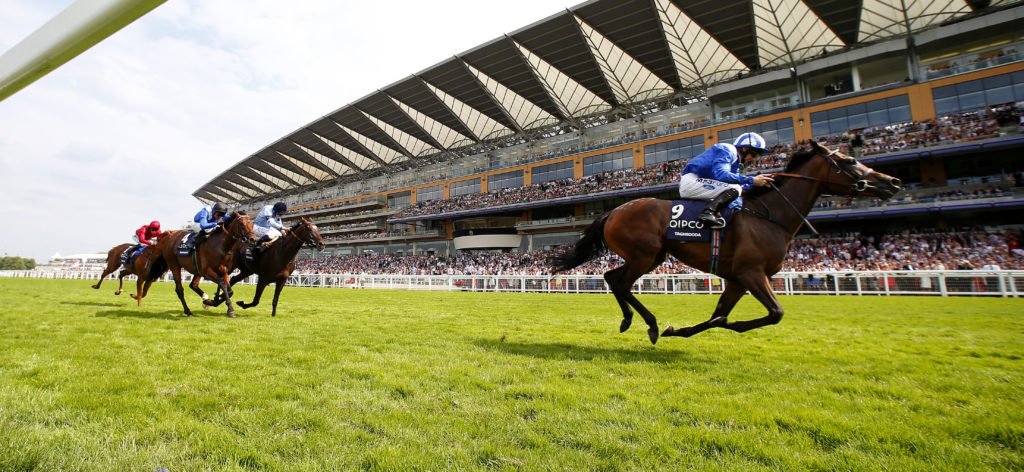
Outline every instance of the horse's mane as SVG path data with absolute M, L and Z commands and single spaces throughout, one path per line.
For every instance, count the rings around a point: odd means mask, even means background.
M 800 149 L 792 153 L 783 172 L 787 173 L 791 173 L 800 167 L 816 155 L 817 151 L 813 149 Z M 750 199 L 757 198 L 772 190 L 771 187 L 754 187 L 749 190 L 745 191 L 743 195 L 745 199 Z M 777 183 L 781 183 L 780 179 L 785 179 L 785 176 L 777 176 L 775 179 Z
M 791 155 L 790 159 L 783 172 L 791 172 L 797 169 L 815 155 L 817 152 L 813 149 L 802 149 L 797 151 L 796 151 Z

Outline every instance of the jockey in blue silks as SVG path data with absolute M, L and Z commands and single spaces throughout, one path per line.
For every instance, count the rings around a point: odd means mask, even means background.
M 261 237 L 258 243 L 264 243 L 275 239 L 281 236 L 284 229 L 283 223 L 281 217 L 287 213 L 287 205 L 283 202 L 278 202 L 273 205 L 268 205 L 262 208 L 256 217 L 253 221 L 253 233 Z
M 732 144 L 726 143 L 715 144 L 701 154 L 689 161 L 682 171 L 679 186 L 680 198 L 710 200 L 706 209 L 702 211 L 698 219 L 713 228 L 723 228 L 726 223 L 719 212 L 738 199 L 742 191 L 757 186 L 769 186 L 773 181 L 771 175 L 744 176 L 739 174 L 741 160 L 748 160 L 767 152 L 765 140 L 759 135 L 753 132 L 741 134 Z
M 227 213 L 227 208 L 225 204 L 218 202 L 213 205 L 204 207 L 195 215 L 193 222 L 187 225 L 186 229 L 193 233 L 198 233 L 194 244 L 197 245 L 211 232 L 216 228 Z

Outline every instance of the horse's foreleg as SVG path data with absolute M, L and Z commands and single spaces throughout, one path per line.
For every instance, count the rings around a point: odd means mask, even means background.
M 130 294 L 131 297 L 137 301 L 137 306 L 141 308 L 141 302 L 143 295 L 143 286 L 145 282 L 142 277 L 138 277 L 136 282 L 137 286 L 137 290 L 136 294 Z
M 227 315 L 230 319 L 236 317 L 236 315 L 234 307 L 230 297 L 231 293 L 228 280 L 226 274 L 223 278 L 217 279 L 217 283 L 221 290 L 223 290 L 225 294 L 225 300 L 227 307 Z
M 768 277 L 762 273 L 750 275 L 743 280 L 752 294 L 764 307 L 768 309 L 768 314 L 763 317 L 751 320 L 738 321 L 725 323 L 721 327 L 738 332 L 744 332 L 764 326 L 779 323 L 783 316 L 783 310 L 775 296 L 770 286 L 770 281 Z
M 245 303 L 239 300 L 238 305 L 244 309 L 256 306 L 259 304 L 262 294 L 268 283 L 261 278 L 259 280 L 258 278 L 255 294 L 251 303 Z
M 280 294 L 285 285 L 287 281 L 287 277 L 282 277 L 277 280 L 275 284 L 275 290 L 273 299 L 272 312 L 272 317 L 276 315 L 276 311 Z
M 727 317 L 737 303 L 745 294 L 747 290 L 746 286 L 734 280 L 726 280 L 724 289 L 721 295 L 714 311 L 708 321 L 692 326 L 676 329 L 671 326 L 667 327 L 661 336 L 676 336 L 689 337 L 714 327 L 721 327 L 726 323 Z
M 123 279 L 128 275 L 128 271 L 126 270 L 122 270 L 118 275 L 119 285 L 117 290 L 114 295 L 120 295 L 123 291 Z
M 201 297 L 204 307 L 208 307 L 210 302 L 210 297 L 200 287 L 200 283 L 202 279 L 202 275 L 194 275 L 194 276 L 189 286 L 193 291 Z

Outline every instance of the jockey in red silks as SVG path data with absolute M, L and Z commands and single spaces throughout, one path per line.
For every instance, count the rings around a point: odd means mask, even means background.
M 156 244 L 161 233 L 159 221 L 154 221 L 137 229 L 133 238 L 136 244 L 132 246 L 122 254 L 121 259 L 122 265 L 127 263 L 127 259 L 134 253 L 143 249 L 151 244 Z
M 133 238 L 136 243 L 143 248 L 150 244 L 155 244 L 161 234 L 160 223 L 154 220 L 148 225 L 143 226 L 136 230 L 134 238 Z

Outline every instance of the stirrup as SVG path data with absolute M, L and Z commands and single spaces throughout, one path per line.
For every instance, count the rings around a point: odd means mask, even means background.
M 713 212 L 707 211 L 703 211 L 699 216 L 699 220 L 704 223 L 708 224 L 711 229 L 720 229 L 725 227 L 726 223 L 725 219 L 718 214 Z

